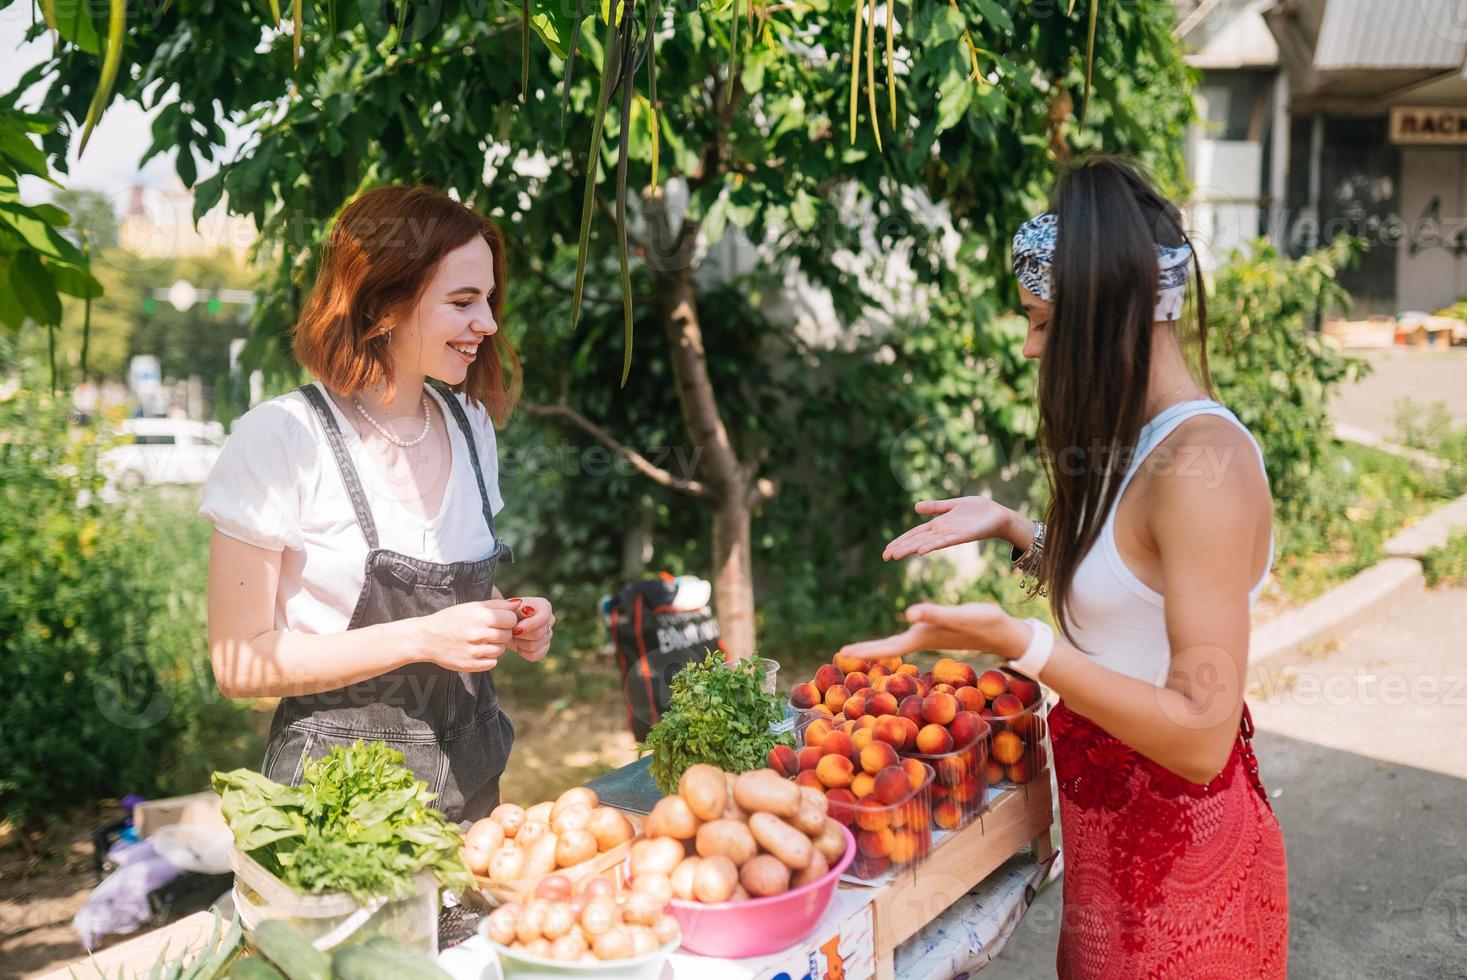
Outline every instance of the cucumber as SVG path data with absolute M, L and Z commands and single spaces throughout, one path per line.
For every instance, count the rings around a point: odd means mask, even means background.
M 416 960 L 425 959 L 424 954 L 420 951 L 398 940 L 380 933 L 374 933 L 365 940 L 364 945 L 386 956 Z
M 267 961 L 261 955 L 244 957 L 234 964 L 228 975 L 228 980 L 285 980 L 280 973 Z
M 451 976 L 422 954 L 414 953 L 411 957 L 387 954 L 370 945 L 356 945 L 340 948 L 332 955 L 331 966 L 337 980 L 451 980 Z
M 331 980 L 331 963 L 327 955 L 314 947 L 301 933 L 284 921 L 278 920 L 267 920 L 260 923 L 251 936 L 252 945 L 279 970 L 289 980 Z

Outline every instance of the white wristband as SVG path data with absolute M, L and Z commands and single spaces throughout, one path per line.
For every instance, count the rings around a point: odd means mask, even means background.
M 1054 647 L 1055 639 L 1053 631 L 1050 626 L 1040 620 L 1032 618 L 1026 620 L 1032 631 L 1031 638 L 1025 650 L 1021 656 L 1009 662 L 1008 666 L 1034 680 L 1038 680 L 1042 671 L 1049 661 Z

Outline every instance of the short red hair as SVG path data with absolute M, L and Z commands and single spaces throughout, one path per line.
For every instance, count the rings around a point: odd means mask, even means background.
M 293 332 L 293 349 L 298 362 L 333 391 L 345 395 L 393 382 L 391 360 L 384 337 L 391 328 L 391 319 L 417 302 L 443 256 L 479 236 L 491 247 L 495 286 L 488 302 L 500 329 L 470 367 L 463 383 L 455 387 L 484 406 L 496 423 L 503 424 L 514 408 L 523 381 L 518 357 L 502 329 L 507 266 L 502 237 L 492 222 L 432 187 L 393 185 L 374 188 L 355 198 L 339 212 L 321 255 L 317 278 Z

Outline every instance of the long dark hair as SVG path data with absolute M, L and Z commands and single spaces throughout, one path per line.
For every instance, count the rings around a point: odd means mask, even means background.
M 1093 157 L 1075 163 L 1058 181 L 1049 206 L 1059 217 L 1052 273 L 1052 310 L 1039 372 L 1040 442 L 1051 487 L 1042 573 L 1057 624 L 1070 637 L 1068 602 L 1076 569 L 1095 541 L 1115 500 L 1144 422 L 1151 363 L 1153 323 L 1159 273 L 1156 244 L 1175 247 L 1187 241 L 1179 209 L 1163 198 L 1133 163 L 1114 157 Z M 1212 391 L 1207 363 L 1205 290 L 1199 266 L 1193 279 L 1198 331 L 1197 346 L 1201 386 Z

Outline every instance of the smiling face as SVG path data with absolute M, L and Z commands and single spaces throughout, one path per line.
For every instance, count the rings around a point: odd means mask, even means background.
M 1052 311 L 1051 302 L 1040 298 L 1021 285 L 1019 289 L 1022 308 L 1028 318 L 1028 330 L 1022 352 L 1026 358 L 1036 359 L 1042 356 L 1044 349 Z
M 496 287 L 493 252 L 484 238 L 476 235 L 463 245 L 444 255 L 415 303 L 395 321 L 390 343 L 395 377 L 427 376 L 453 386 L 463 383 L 483 344 L 499 330 L 489 303 Z

